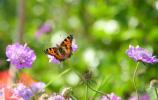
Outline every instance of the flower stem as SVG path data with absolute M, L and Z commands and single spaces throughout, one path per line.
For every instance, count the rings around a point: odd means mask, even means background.
M 20 42 L 20 44 L 23 40 L 24 31 L 25 21 L 25 0 L 18 0 L 17 12 L 18 20 L 18 31 L 17 29 L 18 33 L 17 38 L 17 42 Z
M 139 62 L 138 61 L 135 69 L 135 70 L 133 74 L 133 84 L 136 92 L 137 98 L 137 100 L 139 100 L 139 95 L 137 89 L 135 80 L 136 74 L 136 73 L 138 69 Z
M 109 77 L 104 78 L 102 82 L 100 84 L 97 89 L 98 91 L 103 85 L 104 87 L 107 86 L 108 81 L 111 79 L 111 76 L 107 76 Z M 91 97 L 95 97 L 97 93 L 96 91 L 95 94 Z
M 86 84 L 86 100 L 88 100 L 88 84 Z
M 158 95 L 157 88 L 155 86 L 155 91 L 157 98 L 157 100 L 158 100 Z
M 10 64 L 9 73 L 9 77 L 10 77 L 8 81 L 8 84 L 11 85 L 15 83 L 17 79 L 17 77 L 16 77 L 18 72 L 20 71 L 16 69 L 14 65 Z
M 24 32 L 25 18 L 25 0 L 18 0 L 17 14 L 18 18 L 17 17 L 18 22 L 17 31 L 18 34 L 17 35 L 16 42 L 20 42 L 21 44 L 23 37 Z M 16 74 L 17 76 L 18 70 L 19 69 L 16 69 L 14 65 L 10 64 L 9 72 L 10 78 L 8 83 L 11 84 L 15 83 L 17 79 Z
M 54 79 L 50 81 L 50 82 L 46 84 L 45 88 L 49 86 L 51 84 L 57 79 L 58 79 L 65 74 L 71 70 L 70 68 L 68 69 L 67 69 L 61 73 Z
M 109 100 L 111 99 L 104 93 L 100 91 L 96 90 L 89 86 L 89 84 L 87 84 L 87 87 L 93 91 L 100 94 L 105 95 L 108 99 Z
M 70 96 L 72 99 L 73 100 L 77 100 L 76 97 L 70 94 Z

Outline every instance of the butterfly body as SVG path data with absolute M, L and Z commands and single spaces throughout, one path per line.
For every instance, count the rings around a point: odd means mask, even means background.
M 54 56 L 57 60 L 62 61 L 63 61 L 68 58 L 72 55 L 72 44 L 73 36 L 72 35 L 68 35 L 70 36 L 66 36 L 68 37 L 64 39 L 61 44 L 56 46 L 56 47 L 49 48 L 45 50 L 45 53 L 49 55 Z

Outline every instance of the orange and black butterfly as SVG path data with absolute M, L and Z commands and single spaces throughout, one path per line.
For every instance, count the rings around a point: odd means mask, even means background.
M 57 60 L 62 61 L 63 61 L 68 58 L 72 55 L 72 44 L 73 36 L 72 35 L 68 35 L 70 36 L 66 36 L 68 37 L 64 39 L 60 45 L 57 45 L 57 47 L 54 47 L 46 49 L 44 52 L 49 55 L 54 56 Z

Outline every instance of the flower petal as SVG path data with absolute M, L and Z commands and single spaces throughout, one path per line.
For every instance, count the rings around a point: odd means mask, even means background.
M 152 53 L 147 50 L 144 49 L 138 46 L 138 45 L 135 47 L 131 45 L 129 45 L 129 49 L 125 51 L 127 52 L 126 53 L 130 58 L 134 58 L 132 59 L 136 61 L 141 61 L 147 63 L 152 63 L 150 64 L 154 63 L 157 63 L 158 61 L 158 59 L 154 56 L 152 56 Z

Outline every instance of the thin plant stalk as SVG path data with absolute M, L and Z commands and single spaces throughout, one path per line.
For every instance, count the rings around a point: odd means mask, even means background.
M 45 88 L 49 86 L 51 84 L 56 80 L 58 79 L 71 70 L 70 68 L 68 69 L 67 69 L 61 73 L 54 79 L 50 81 L 50 82 L 46 84 Z
M 88 84 L 86 84 L 86 100 L 88 100 Z
M 18 24 L 17 29 L 17 37 L 16 42 L 17 42 L 21 43 L 23 39 L 24 32 L 25 20 L 25 0 L 18 0 L 17 14 L 18 18 L 17 17 L 18 21 L 18 22 L 17 26 Z M 16 77 L 18 72 L 19 72 L 15 67 L 14 65 L 10 64 L 9 72 L 10 78 L 8 83 L 11 84 L 15 83 L 17 79 L 17 77 Z
M 135 79 L 138 68 L 139 64 L 139 63 L 138 61 L 135 69 L 135 70 L 133 74 L 133 84 L 136 92 L 137 98 L 137 100 L 139 100 L 139 96 L 138 91 L 136 85 Z
M 9 85 L 11 85 L 15 83 L 17 78 L 16 75 L 17 77 L 18 70 L 16 69 L 14 65 L 10 64 L 9 73 L 9 77 L 10 77 L 8 81 Z
M 100 84 L 97 89 L 98 90 L 102 87 L 104 86 L 105 87 L 111 78 L 111 76 L 107 76 L 109 77 L 104 78 L 102 82 Z M 96 91 L 95 94 L 91 97 L 95 97 L 97 93 Z
M 22 43 L 23 41 L 24 30 L 25 22 L 25 0 L 18 0 L 17 15 L 18 13 L 18 25 L 17 32 L 18 30 L 17 40 L 15 41 Z
M 74 96 L 70 94 L 70 97 L 73 99 L 71 100 L 76 100 L 78 99 Z
M 100 91 L 96 90 L 89 86 L 89 84 L 87 84 L 87 87 L 93 91 L 100 94 L 104 95 L 109 99 L 107 100 L 111 100 L 110 99 L 107 94 L 104 93 Z
M 158 95 L 157 88 L 155 86 L 155 91 L 157 98 L 157 100 L 158 100 Z

